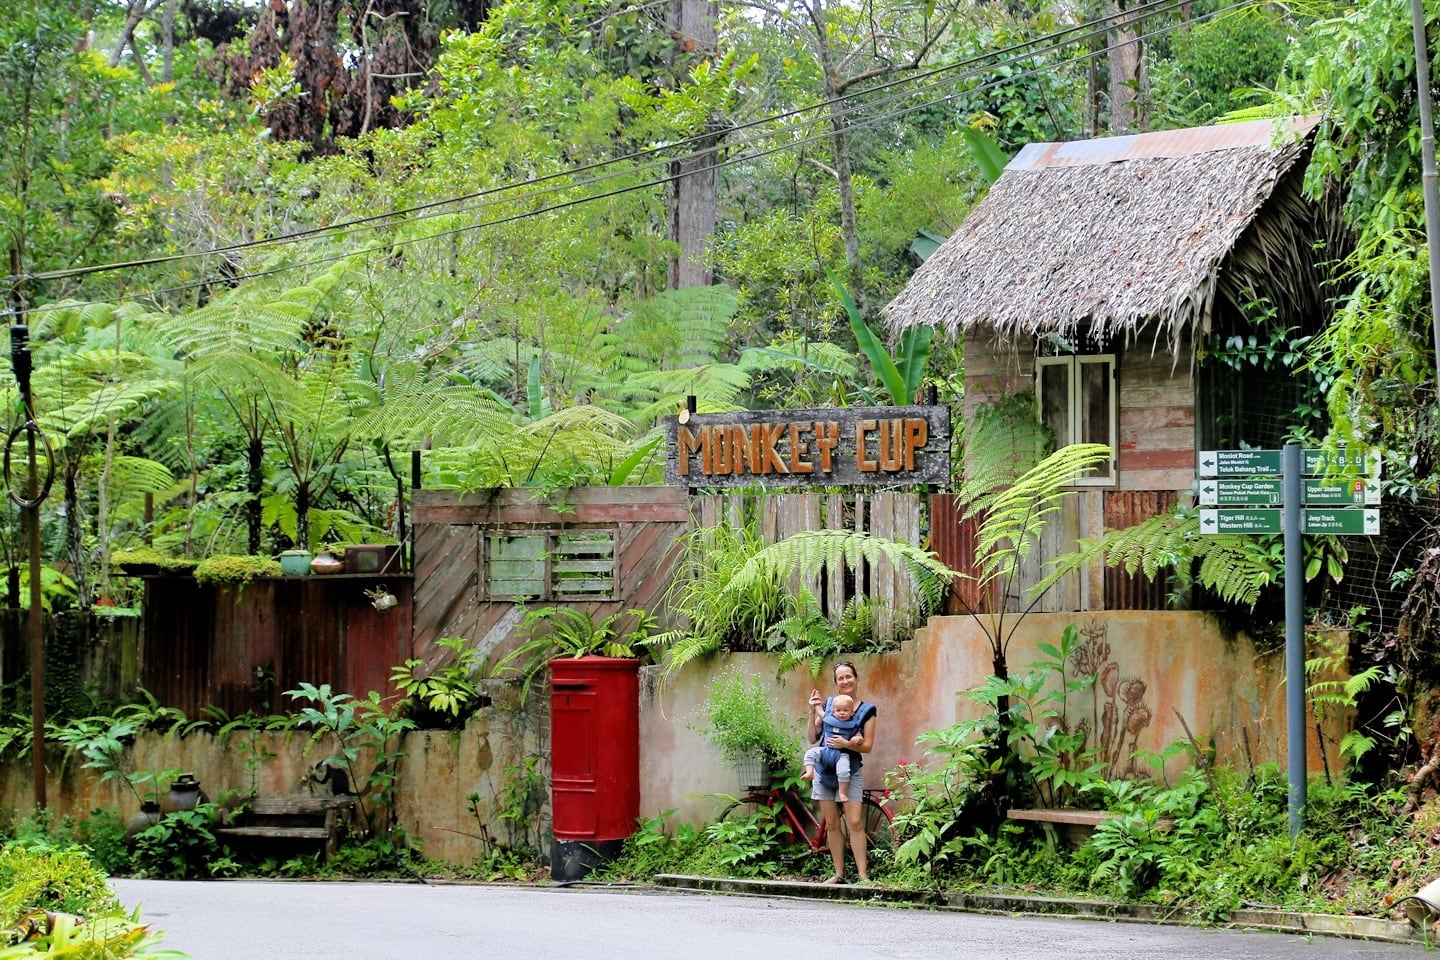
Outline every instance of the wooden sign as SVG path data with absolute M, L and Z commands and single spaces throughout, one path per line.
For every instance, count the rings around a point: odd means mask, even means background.
M 950 480 L 950 418 L 948 406 L 928 406 L 812 409 L 740 412 L 723 414 L 682 414 L 666 418 L 667 455 L 666 483 L 701 488 L 752 486 L 948 485 Z

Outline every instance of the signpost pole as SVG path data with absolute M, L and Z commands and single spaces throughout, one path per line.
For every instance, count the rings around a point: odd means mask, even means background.
M 1307 776 L 1305 702 L 1304 581 L 1304 554 L 1302 536 L 1302 465 L 1300 444 L 1290 443 L 1283 448 L 1283 515 L 1282 519 L 1284 554 L 1288 762 L 1289 778 L 1288 814 L 1292 840 L 1300 833 L 1306 802 Z

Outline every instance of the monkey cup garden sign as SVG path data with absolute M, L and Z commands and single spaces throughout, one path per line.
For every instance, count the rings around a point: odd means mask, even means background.
M 666 483 L 699 488 L 750 486 L 948 485 L 950 478 L 950 416 L 948 406 L 929 406 L 811 409 L 705 414 L 682 413 L 667 418 Z

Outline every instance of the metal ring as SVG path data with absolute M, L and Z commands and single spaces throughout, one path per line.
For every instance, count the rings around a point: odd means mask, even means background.
M 3 475 L 8 494 L 11 500 L 22 508 L 35 508 L 46 499 L 53 483 L 55 471 L 53 449 L 46 435 L 33 420 L 27 420 L 12 429 L 9 434 L 5 445 L 3 457 Z M 22 431 L 39 437 L 44 448 L 46 459 L 46 470 L 44 480 L 35 498 L 24 497 L 16 493 L 12 475 L 11 454 L 15 440 Z

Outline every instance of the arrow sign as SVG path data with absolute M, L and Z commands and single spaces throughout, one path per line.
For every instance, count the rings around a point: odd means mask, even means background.
M 1283 481 L 1263 479 L 1201 479 L 1198 485 L 1199 503 L 1204 505 L 1225 506 L 1265 506 L 1280 505 L 1283 501 Z
M 1201 451 L 1197 463 L 1197 472 L 1202 477 L 1233 477 L 1271 474 L 1280 475 L 1281 467 L 1281 450 L 1223 450 L 1219 451 Z
M 1278 509 L 1241 510 L 1235 509 L 1201 509 L 1200 514 L 1200 530 L 1202 534 L 1249 534 L 1280 533 L 1282 528 L 1282 511 Z
M 1381 501 L 1379 482 L 1372 479 L 1355 478 L 1345 480 L 1331 481 L 1312 479 L 1304 479 L 1302 486 L 1302 502 L 1308 505 L 1378 505 Z
M 1306 475 L 1321 475 L 1332 472 L 1364 474 L 1368 473 L 1373 465 L 1378 465 L 1378 461 L 1370 455 L 1370 451 L 1364 448 L 1358 448 L 1352 451 L 1343 446 L 1334 452 L 1321 449 L 1304 449 L 1302 456 L 1302 472 Z
M 1378 535 L 1380 531 L 1380 511 L 1376 509 L 1305 509 L 1302 532 L 1309 534 L 1354 535 Z

